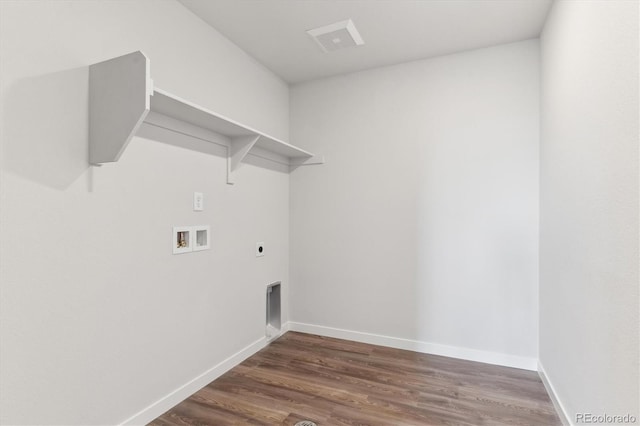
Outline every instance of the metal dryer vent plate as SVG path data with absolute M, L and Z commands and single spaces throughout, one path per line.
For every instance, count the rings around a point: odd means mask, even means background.
M 363 45 L 364 42 L 351 19 L 343 21 L 307 31 L 307 32 L 316 42 L 324 52 L 329 52 L 348 47 Z
M 304 420 L 299 422 L 298 422 L 293 426 L 316 426 L 318 425 L 314 422 L 309 420 Z

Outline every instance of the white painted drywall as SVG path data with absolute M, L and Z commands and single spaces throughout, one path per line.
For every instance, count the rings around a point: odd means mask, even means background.
M 638 1 L 556 1 L 541 38 L 542 63 L 541 196 L 540 247 L 540 360 L 560 402 L 574 423 L 577 413 L 620 415 L 631 414 L 639 419 L 639 306 L 638 237 L 639 233 L 638 186 L 639 133 L 638 82 Z
M 352 74 L 293 86 L 291 92 L 291 136 L 304 147 L 327 156 L 327 164 L 297 170 L 291 176 L 291 320 L 300 323 L 535 359 L 537 355 L 538 235 L 539 69 L 538 41 L 533 40 Z
M 87 163 L 88 64 L 142 49 L 151 60 L 151 73 L 158 87 L 277 137 L 288 138 L 288 86 L 175 1 L 138 0 L 134 1 L 0 1 L 0 64 L 2 108 L 1 240 L 1 353 L 0 424 L 117 424 L 264 336 L 266 283 L 283 281 L 285 319 L 288 281 L 289 174 L 269 163 L 241 166 L 234 186 L 226 186 L 226 162 L 223 149 L 204 142 L 164 135 L 169 144 L 152 140 L 150 133 L 134 138 L 118 163 L 90 169 Z M 211 224 L 211 250 L 174 256 L 171 252 L 171 226 Z M 205 194 L 205 212 L 192 212 L 193 191 Z M 257 259 L 254 254 L 256 241 L 265 241 L 268 255 Z

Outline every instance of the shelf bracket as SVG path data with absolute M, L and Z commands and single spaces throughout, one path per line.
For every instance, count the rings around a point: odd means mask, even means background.
M 261 136 L 257 135 L 250 135 L 248 136 L 240 136 L 232 138 L 228 149 L 227 164 L 227 184 L 234 184 L 234 173 L 238 168 L 245 157 Z
M 89 69 L 89 163 L 93 165 L 117 161 L 124 150 L 144 120 L 150 109 L 150 95 L 153 89 L 149 71 L 149 61 L 142 52 L 138 51 L 133 53 L 95 64 L 91 65 Z
M 289 166 L 290 171 L 296 170 L 295 169 L 300 166 L 325 164 L 324 156 L 320 155 L 316 155 L 306 158 L 292 158 L 290 161 L 290 168 Z

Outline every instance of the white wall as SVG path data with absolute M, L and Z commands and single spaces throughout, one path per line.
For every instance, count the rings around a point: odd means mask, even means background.
M 117 424 L 264 336 L 266 284 L 280 279 L 288 286 L 289 176 L 269 164 L 245 165 L 239 170 L 235 187 L 226 185 L 224 152 L 212 144 L 168 136 L 170 144 L 136 136 L 119 162 L 91 170 L 87 164 L 88 64 L 142 49 L 151 59 L 152 77 L 159 87 L 280 138 L 288 138 L 288 86 L 175 1 L 0 1 L 0 32 L 2 117 L 1 232 L 1 389 L 0 424 Z M 172 225 L 210 224 L 213 232 L 212 250 L 179 256 L 171 256 L 170 235 Z M 192 212 L 192 191 L 205 192 L 205 213 Z M 255 241 L 266 241 L 269 255 L 256 259 L 254 255 Z
M 539 67 L 538 42 L 533 40 L 331 78 L 291 87 L 291 137 L 307 149 L 326 155 L 326 165 L 295 170 L 291 179 L 291 320 L 296 322 L 456 347 L 450 354 L 469 353 L 469 349 L 495 354 L 494 361 L 507 354 L 531 367 L 537 355 Z
M 638 237 L 639 233 L 638 186 L 639 131 L 638 84 L 638 1 L 556 1 L 542 35 L 542 88 L 540 270 L 540 360 L 557 396 L 574 423 L 577 413 L 620 415 L 631 414 L 639 418 L 639 306 Z

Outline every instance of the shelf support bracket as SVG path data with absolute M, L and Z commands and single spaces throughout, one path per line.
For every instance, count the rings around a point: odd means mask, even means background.
M 150 97 L 153 87 L 149 72 L 149 61 L 141 51 L 132 53 L 89 66 L 89 163 L 93 165 L 117 161 L 128 144 L 144 120 L 150 109 Z
M 234 184 L 234 173 L 238 168 L 245 157 L 261 136 L 257 135 L 251 135 L 249 136 L 240 136 L 232 138 L 228 149 L 227 164 L 227 184 Z
M 316 155 L 306 158 L 292 158 L 290 161 L 290 166 L 289 168 L 291 172 L 296 169 L 300 166 L 311 165 L 315 165 L 324 164 L 325 162 L 324 156 L 320 155 Z

